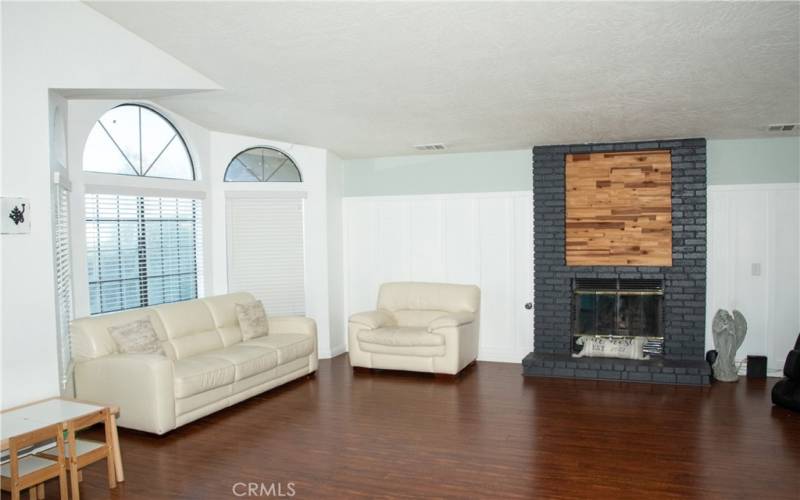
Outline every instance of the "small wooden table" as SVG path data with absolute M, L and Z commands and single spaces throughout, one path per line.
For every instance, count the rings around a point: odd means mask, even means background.
M 124 481 L 123 470 L 116 421 L 116 416 L 119 412 L 119 407 L 63 398 L 51 398 L 0 411 L 0 451 L 6 451 L 9 446 L 9 439 L 15 436 L 44 428 L 51 425 L 58 424 L 66 431 L 68 421 L 88 415 L 99 410 L 108 409 L 110 414 L 111 446 L 113 451 L 116 480 L 120 482 Z

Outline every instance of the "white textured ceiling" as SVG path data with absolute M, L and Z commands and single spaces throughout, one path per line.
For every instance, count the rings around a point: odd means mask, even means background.
M 800 122 L 800 3 L 392 3 L 89 2 L 93 8 L 219 83 L 225 90 L 155 99 L 158 103 L 212 129 L 329 148 L 346 158 L 410 154 L 415 143 L 445 142 L 452 152 L 520 148 L 544 144 L 684 137 L 733 138 L 767 136 L 766 124 Z

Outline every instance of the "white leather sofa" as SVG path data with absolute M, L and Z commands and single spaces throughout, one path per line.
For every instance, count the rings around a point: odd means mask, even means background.
M 76 395 L 78 399 L 114 404 L 120 407 L 119 426 L 161 434 L 272 388 L 316 371 L 318 367 L 316 325 L 312 319 L 301 317 L 269 317 L 269 335 L 243 342 L 234 305 L 255 300 L 249 293 L 236 293 L 73 320 L 72 327 Z M 107 327 L 122 325 L 149 317 L 166 354 L 119 354 Z
M 349 317 L 349 359 L 353 367 L 388 369 L 450 374 L 455 375 L 476 359 L 478 350 L 480 298 L 480 290 L 477 286 L 429 283 L 398 282 L 383 284 L 380 288 L 376 311 L 358 313 Z

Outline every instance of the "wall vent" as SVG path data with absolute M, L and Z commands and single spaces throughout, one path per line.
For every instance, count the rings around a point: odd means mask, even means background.
M 442 151 L 447 149 L 446 145 L 442 143 L 432 143 L 430 144 L 421 144 L 412 146 L 417 150 L 422 151 Z
M 800 124 L 772 124 L 767 126 L 767 130 L 771 132 L 787 132 L 794 131 L 800 129 Z

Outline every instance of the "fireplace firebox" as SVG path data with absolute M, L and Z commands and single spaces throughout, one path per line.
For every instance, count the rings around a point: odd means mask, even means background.
M 581 350 L 579 339 L 588 336 L 610 338 L 644 338 L 644 353 L 653 356 L 662 356 L 664 349 L 663 322 L 663 298 L 664 294 L 663 281 L 654 279 L 607 279 L 575 278 L 573 283 L 572 349 L 575 354 Z

